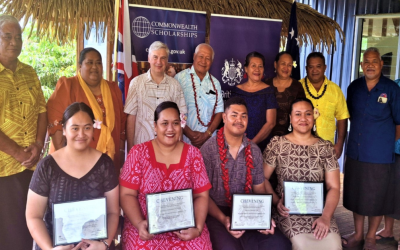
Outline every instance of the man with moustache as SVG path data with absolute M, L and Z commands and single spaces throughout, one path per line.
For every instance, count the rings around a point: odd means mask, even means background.
M 246 103 L 241 97 L 233 97 L 225 102 L 225 110 L 222 116 L 224 127 L 219 130 L 217 135 L 206 141 L 200 150 L 203 157 L 209 179 L 212 185 L 209 195 L 208 215 L 206 220 L 206 224 L 210 233 L 210 237 L 214 250 L 219 250 L 226 249 L 233 250 L 256 249 L 280 250 L 291 249 L 291 243 L 275 226 L 275 222 L 272 221 L 271 229 L 254 231 L 250 230 L 234 231 L 230 230 L 230 216 L 232 204 L 232 194 L 245 193 L 265 194 L 262 154 L 258 146 L 248 139 L 245 134 L 248 122 L 247 107 Z
M 343 191 L 343 206 L 353 212 L 355 229 L 354 233 L 343 237 L 343 247 L 349 247 L 361 245 L 364 237 L 364 218 L 368 215 L 368 230 L 365 241 L 364 249 L 376 249 L 376 240 L 375 235 L 383 216 L 394 212 L 393 163 L 395 159 L 394 149 L 395 141 L 400 136 L 398 132 L 400 128 L 400 88 L 391 80 L 382 75 L 383 62 L 378 49 L 371 47 L 364 52 L 361 66 L 365 75 L 349 84 L 347 102 L 351 118 L 351 123 L 347 149 Z
M 17 19 L 9 15 L 0 15 L 0 201 L 0 249 L 6 249 L 23 250 L 32 249 L 33 241 L 26 224 L 25 211 L 28 190 L 33 171 L 39 159 L 44 143 L 47 125 L 46 105 L 39 80 L 36 73 L 32 67 L 17 60 L 22 48 L 22 36 L 21 28 Z
M 347 121 L 349 117 L 349 113 L 347 107 L 345 98 L 339 86 L 328 80 L 324 74 L 326 70 L 325 58 L 321 52 L 312 52 L 307 57 L 307 67 L 306 65 L 307 76 L 300 80 L 305 92 L 307 98 L 312 101 L 315 108 L 314 112 L 317 111 L 316 120 L 316 132 L 322 139 L 331 141 L 334 147 L 337 158 L 339 159 L 343 151 L 343 147 L 347 132 Z M 335 145 L 335 130 L 337 134 L 337 139 Z
M 154 138 L 155 134 L 154 129 L 154 111 L 159 104 L 165 101 L 173 101 L 178 105 L 181 114 L 186 114 L 187 110 L 181 86 L 177 80 L 165 74 L 165 70 L 168 63 L 169 50 L 167 45 L 161 42 L 157 41 L 151 44 L 149 48 L 148 60 L 151 68 L 145 73 L 138 76 L 133 79 L 130 84 L 125 106 L 124 112 L 128 114 L 127 121 L 127 135 L 128 151 L 135 145 L 148 141 Z
M 183 90 L 188 111 L 188 116 L 187 123 L 184 129 L 184 141 L 199 148 L 212 136 L 216 134 L 214 133 L 221 121 L 223 109 L 223 100 L 221 88 L 219 81 L 208 72 L 214 59 L 214 52 L 211 46 L 205 43 L 197 45 L 193 58 L 193 66 L 177 74 L 175 77 L 179 82 Z

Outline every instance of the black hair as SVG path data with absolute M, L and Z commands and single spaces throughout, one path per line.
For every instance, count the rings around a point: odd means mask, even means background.
M 303 98 L 298 98 L 293 101 L 290 106 L 290 113 L 288 114 L 291 114 L 293 110 L 293 105 L 300 102 L 306 102 L 310 104 L 312 108 L 313 114 L 314 116 L 314 107 L 313 103 L 309 99 L 302 97 Z M 311 128 L 311 133 L 313 136 L 318 137 L 317 132 L 312 129 Z M 314 123 L 315 125 L 315 121 L 314 119 Z
M 307 57 L 307 60 L 306 61 L 308 65 L 309 59 L 314 58 L 320 58 L 324 61 L 323 62 L 325 66 L 325 59 L 324 55 L 320 52 L 314 52 L 310 53 Z
M 80 52 L 79 59 L 79 61 L 78 61 L 80 65 L 82 64 L 85 59 L 87 53 L 92 52 L 96 52 L 99 56 L 101 61 L 102 59 L 102 57 L 99 51 L 94 48 L 89 47 L 84 49 Z
M 245 100 L 243 98 L 236 96 L 230 98 L 226 101 L 225 102 L 224 107 L 224 111 L 225 111 L 230 108 L 231 105 L 244 105 L 246 108 L 247 110 L 247 105 Z
M 157 106 L 157 107 L 154 112 L 154 122 L 157 122 L 159 118 L 161 112 L 165 110 L 165 109 L 172 108 L 176 110 L 178 114 L 179 120 L 180 118 L 180 112 L 178 107 L 176 103 L 171 101 L 166 101 L 161 103 Z
M 293 58 L 291 54 L 289 52 L 285 51 L 280 51 L 282 52 L 279 52 L 276 56 L 274 61 L 277 63 L 282 55 L 286 55 L 285 54 L 290 56 L 292 59 L 293 61 Z
M 93 123 L 94 123 L 95 118 L 92 110 L 88 105 L 82 102 L 74 102 L 67 107 L 63 114 L 63 117 L 61 122 L 63 127 L 65 128 L 65 126 L 68 120 L 73 116 L 80 111 L 87 113 L 90 117 Z
M 254 51 L 248 54 L 247 55 L 245 61 L 244 67 L 248 67 L 249 64 L 251 59 L 252 58 L 257 57 L 255 58 L 260 58 L 262 60 L 263 64 L 264 67 L 265 65 L 265 58 L 261 53 Z

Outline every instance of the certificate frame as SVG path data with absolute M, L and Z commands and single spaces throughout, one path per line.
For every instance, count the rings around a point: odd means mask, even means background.
M 290 188 L 297 188 L 301 189 L 308 188 L 318 188 L 315 192 L 316 196 L 317 195 L 315 204 L 314 211 L 309 211 L 306 204 L 301 204 L 302 206 L 306 206 L 304 212 L 297 210 L 293 211 L 289 211 L 289 214 L 298 215 L 322 215 L 325 203 L 325 187 L 324 182 L 304 182 L 288 181 L 284 181 L 284 204 L 289 210 L 290 208 L 290 204 L 288 208 L 288 206 L 291 202 L 290 201 L 292 197 L 291 193 Z
M 107 197 L 100 197 L 91 199 L 75 201 L 52 203 L 53 237 L 53 247 L 63 245 L 80 243 L 82 238 L 93 240 L 103 240 L 108 238 L 107 204 Z M 76 223 L 80 223 L 73 220 L 75 216 L 80 214 L 83 216 L 90 214 L 87 221 L 83 223 L 81 230 L 76 231 L 77 226 Z M 84 230 L 85 227 L 102 227 L 98 235 L 86 237 Z M 64 226 L 68 226 L 70 227 L 64 230 Z M 88 234 L 94 234 L 90 230 Z M 77 236 L 78 232 L 81 236 Z
M 146 203 L 148 226 L 148 232 L 151 234 L 158 234 L 168 232 L 195 227 L 196 226 L 194 210 L 193 197 L 192 189 L 183 189 L 179 190 L 146 194 Z M 171 210 L 173 216 L 161 216 L 165 215 L 161 210 Z M 175 208 L 179 210 L 173 210 L 170 208 Z M 177 218 L 181 218 L 181 220 L 176 220 Z
M 272 221 L 272 210 L 273 194 L 233 194 L 232 199 L 232 205 L 231 224 L 230 229 L 231 231 L 244 230 L 270 230 Z M 259 204 L 252 207 L 248 207 L 247 210 L 258 210 L 262 209 L 267 211 L 261 216 L 265 217 L 263 222 L 258 219 L 253 218 L 250 222 L 244 222 L 240 214 L 245 212 L 246 208 L 244 204 Z M 240 204 L 243 205 L 241 208 Z M 249 202 L 254 201 L 256 202 Z

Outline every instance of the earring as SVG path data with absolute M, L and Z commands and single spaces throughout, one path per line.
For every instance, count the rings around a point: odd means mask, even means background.
M 314 123 L 313 128 L 314 133 L 316 130 L 316 125 Z
M 155 138 L 157 135 L 157 133 L 155 131 L 154 134 Z
M 291 122 L 288 128 L 288 132 L 289 130 L 291 132 L 292 131 L 292 127 Z

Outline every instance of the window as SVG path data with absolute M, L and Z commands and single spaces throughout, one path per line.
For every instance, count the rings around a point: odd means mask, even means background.
M 377 15 L 371 16 L 358 16 L 356 19 L 356 33 L 357 37 L 355 39 L 355 51 L 353 59 L 353 69 L 352 80 L 363 76 L 363 72 L 361 68 L 362 55 L 367 48 L 372 47 L 378 48 L 381 54 L 384 64 L 382 71 L 383 75 L 393 80 L 398 79 L 399 77 L 399 28 L 400 18 L 399 16 Z

